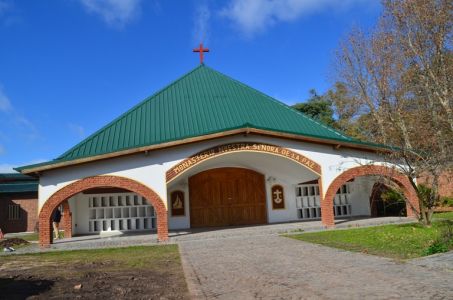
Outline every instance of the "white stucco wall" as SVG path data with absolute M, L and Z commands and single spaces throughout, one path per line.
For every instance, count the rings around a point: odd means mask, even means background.
M 307 157 L 321 165 L 322 171 L 323 194 L 332 181 L 343 171 L 352 167 L 374 163 L 380 164 L 380 158 L 374 153 L 344 148 L 335 149 L 331 146 L 253 135 L 228 137 L 160 150 L 126 156 L 43 172 L 40 177 L 39 190 L 39 209 L 51 195 L 68 184 L 86 177 L 98 175 L 112 175 L 126 177 L 140 182 L 154 190 L 163 200 L 166 206 L 171 192 L 176 189 L 184 190 L 186 205 L 186 217 L 169 217 L 170 228 L 186 228 L 190 226 L 188 184 L 183 179 L 191 171 L 174 180 L 167 188 L 165 176 L 166 171 L 186 158 L 198 152 L 217 145 L 235 142 L 260 142 L 272 144 L 288 148 Z M 266 190 L 268 201 L 268 222 L 283 222 L 297 219 L 297 213 L 295 207 L 295 185 L 299 179 L 307 179 L 316 176 L 302 166 L 297 165 L 301 175 L 294 179 L 294 162 L 286 164 L 276 160 L 284 158 L 261 154 L 267 163 L 255 165 L 254 169 L 264 174 L 266 178 L 275 177 L 275 182 L 266 182 Z M 279 183 L 285 188 L 286 210 L 272 211 L 270 200 L 270 186 Z M 206 168 L 225 165 L 242 167 L 247 166 L 247 162 L 243 163 L 239 160 L 235 163 L 236 159 L 228 159 L 230 154 L 232 158 L 236 153 L 223 155 L 224 159 L 214 158 L 204 162 L 197 167 L 202 169 L 204 163 Z M 359 205 L 356 210 L 357 214 L 366 214 L 365 208 Z M 249 157 L 243 160 L 250 161 Z M 84 214 L 83 210 L 77 213 Z M 295 182 L 290 182 L 293 177 Z M 355 193 L 360 193 L 358 188 Z M 77 205 L 77 209 L 83 205 Z M 268 163 L 271 167 L 267 168 Z
M 268 206 L 268 223 L 274 223 L 285 222 L 298 220 L 296 205 L 295 185 L 291 183 L 282 180 L 278 178 L 276 178 L 275 182 L 266 182 L 267 208 Z M 272 197 L 271 192 L 272 186 L 277 184 L 283 187 L 284 191 L 285 209 L 280 209 L 272 210 Z
M 188 184 L 184 181 L 179 181 L 178 183 L 173 185 L 168 189 L 167 200 L 167 207 L 170 207 L 170 202 L 171 198 L 170 197 L 171 193 L 175 191 L 182 191 L 184 194 L 184 202 L 185 216 L 172 216 L 170 211 L 168 214 L 168 221 L 170 229 L 181 229 L 190 228 L 190 218 L 189 195 L 189 191 Z
M 364 177 L 357 177 L 350 185 L 350 189 L 351 193 L 350 196 L 351 200 L 352 216 L 368 216 L 371 214 L 370 205 L 370 198 L 373 186 L 377 179 L 371 176 Z

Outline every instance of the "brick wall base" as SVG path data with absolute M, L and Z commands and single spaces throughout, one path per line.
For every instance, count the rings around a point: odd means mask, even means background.
M 100 187 L 111 187 L 122 188 L 138 194 L 146 198 L 155 209 L 157 216 L 157 232 L 159 241 L 164 241 L 168 240 L 168 233 L 167 210 L 163 201 L 154 191 L 146 186 L 131 179 L 117 176 L 96 176 L 85 178 L 70 184 L 57 191 L 46 201 L 41 210 L 39 216 L 39 225 L 40 229 L 39 236 L 39 242 L 41 247 L 49 247 L 52 242 L 52 228 L 51 217 L 54 210 L 62 203 L 63 207 L 67 206 L 69 214 L 63 216 L 63 226 L 65 230 L 65 235 L 72 236 L 72 216 L 69 210 L 69 206 L 67 200 L 74 195 L 88 189 Z
M 356 177 L 374 175 L 387 177 L 397 183 L 402 189 L 407 200 L 406 204 L 407 208 L 407 217 L 415 217 L 419 209 L 419 203 L 417 194 L 406 176 L 394 169 L 387 167 L 370 165 L 368 166 L 361 166 L 349 169 L 344 172 L 337 177 L 336 177 L 327 190 L 324 199 L 322 199 L 321 206 L 322 224 L 327 227 L 333 227 L 335 226 L 333 210 L 333 204 L 335 195 L 339 188 L 348 181 Z

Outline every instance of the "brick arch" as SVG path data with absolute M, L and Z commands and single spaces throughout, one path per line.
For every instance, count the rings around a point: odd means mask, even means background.
M 322 222 L 324 226 L 331 227 L 335 226 L 333 210 L 333 203 L 336 193 L 340 187 L 348 181 L 356 177 L 375 175 L 387 177 L 399 185 L 402 189 L 407 200 L 407 217 L 415 217 L 415 211 L 419 211 L 419 203 L 417 193 L 406 176 L 402 173 L 392 168 L 382 166 L 368 165 L 366 166 L 359 166 L 347 170 L 335 178 L 328 188 L 321 204 L 322 216 Z
M 50 196 L 41 209 L 39 215 L 39 240 L 41 247 L 48 247 L 52 242 L 52 230 L 51 217 L 53 212 L 60 204 L 64 204 L 69 198 L 78 193 L 91 188 L 102 187 L 113 187 L 122 188 L 138 194 L 147 199 L 154 208 L 157 214 L 157 232 L 159 241 L 164 241 L 168 239 L 168 234 L 167 211 L 163 201 L 158 194 L 148 187 L 134 180 L 128 178 L 116 176 L 94 176 L 82 179 L 72 183 L 60 189 Z

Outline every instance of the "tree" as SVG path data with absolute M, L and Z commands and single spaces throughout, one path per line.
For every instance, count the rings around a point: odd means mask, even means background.
M 365 142 L 371 134 L 369 133 L 373 130 L 372 121 L 370 114 L 364 113 L 360 114 L 358 113 L 359 107 L 357 100 L 350 97 L 354 97 L 349 92 L 346 86 L 341 82 L 336 82 L 333 88 L 332 88 L 327 91 L 326 95 L 331 103 L 335 118 L 335 127 L 349 136 Z
M 294 108 L 300 111 L 306 115 L 326 125 L 334 127 L 336 126 L 335 123 L 336 123 L 333 115 L 332 103 L 326 96 L 318 94 L 314 88 L 309 91 L 310 97 L 306 102 L 300 103 L 293 105 Z
M 336 88 L 337 93 L 344 94 L 340 97 L 331 97 L 335 107 L 341 113 L 345 112 L 342 127 L 362 121 L 367 131 L 368 138 L 375 142 L 394 146 L 393 150 L 385 157 L 396 166 L 407 176 L 419 195 L 421 211 L 419 217 L 426 225 L 430 225 L 433 208 L 438 198 L 439 177 L 443 171 L 453 168 L 453 51 L 453 2 L 449 0 L 384 0 L 383 4 L 384 10 L 377 25 L 369 33 L 355 28 L 340 45 L 337 54 L 336 74 L 339 82 Z M 416 180 L 421 174 L 431 179 L 429 195 L 426 197 L 426 190 L 417 186 Z
M 323 123 L 324 124 L 343 132 L 347 135 L 356 139 L 364 141 L 368 140 L 369 135 L 373 128 L 370 124 L 373 122 L 370 114 L 357 114 L 358 107 L 356 99 L 350 99 L 351 95 L 344 84 L 341 82 L 336 82 L 333 88 L 329 89 L 325 94 L 321 95 L 318 94 L 315 89 L 309 90 L 310 98 L 305 102 L 295 104 L 293 107 L 308 116 Z

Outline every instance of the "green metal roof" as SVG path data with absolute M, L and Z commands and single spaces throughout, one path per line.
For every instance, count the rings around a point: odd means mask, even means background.
M 37 181 L 37 179 L 31 176 L 26 175 L 19 173 L 0 173 L 0 182 L 5 181 L 15 181 L 19 180 L 28 181 Z
M 327 140 L 367 145 L 343 134 L 306 116 L 300 112 L 244 84 L 218 72 L 204 65 L 200 65 L 163 89 L 143 101 L 63 154 L 55 160 L 35 165 L 33 167 L 46 165 L 104 154 L 151 145 L 174 141 L 241 128 L 253 128 L 317 138 Z M 16 169 L 21 170 L 33 166 L 26 166 Z
M 25 182 L 27 183 L 21 182 L 23 183 L 18 183 L 0 184 L 0 193 L 16 193 L 33 192 L 37 192 L 38 190 L 38 183 L 36 182 Z
M 38 179 L 33 177 L 17 173 L 2 173 L 0 176 L 0 193 L 13 193 L 34 192 L 38 192 Z

